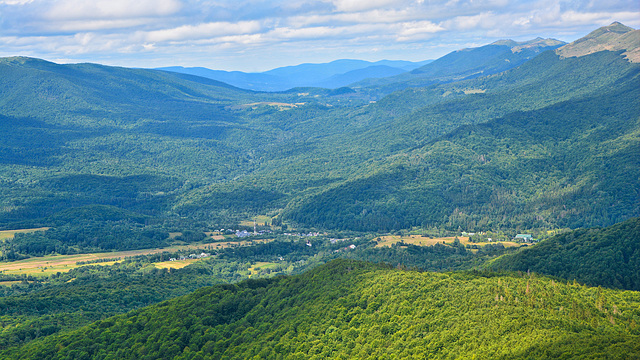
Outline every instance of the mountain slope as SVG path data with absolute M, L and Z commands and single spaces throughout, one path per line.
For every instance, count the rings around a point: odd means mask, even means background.
M 342 260 L 332 262 L 301 275 L 270 280 L 252 280 L 235 285 L 226 285 L 198 290 L 193 294 L 99 322 L 70 333 L 33 341 L 26 346 L 3 354 L 3 358 L 30 359 L 40 358 L 61 359 L 69 357 L 136 359 L 140 358 L 211 359 L 224 357 L 230 359 L 296 357 L 385 359 L 389 357 L 509 359 L 528 357 L 542 359 L 565 357 L 624 359 L 640 357 L 640 347 L 637 341 L 640 298 L 637 292 L 623 292 L 559 283 L 546 278 L 509 275 L 484 277 L 480 274 L 466 273 L 439 274 L 402 271 L 363 263 Z
M 506 255 L 493 261 L 490 266 L 493 269 L 501 269 L 523 271 L 534 271 L 538 273 L 556 276 L 568 279 L 575 279 L 582 283 L 603 285 L 609 287 L 640 291 L 640 218 L 636 218 L 605 228 L 580 229 L 572 232 L 558 235 L 530 248 L 523 249 L 518 254 Z
M 200 111 L 206 111 L 214 117 L 220 117 L 230 121 L 230 113 L 224 111 L 223 106 L 251 96 L 248 92 L 217 81 L 192 76 L 145 70 L 110 67 L 93 64 L 60 65 L 36 59 L 24 58 L 2 58 L 0 62 L 0 111 L 4 116 L 30 117 L 66 126 L 71 121 L 78 125 L 95 127 L 100 126 L 116 126 L 134 123 L 150 118 L 168 120 L 183 116 L 192 116 Z
M 618 22 L 611 23 L 611 25 L 597 29 L 586 36 L 570 44 L 568 44 L 556 50 L 557 54 L 563 57 L 582 56 L 601 51 L 614 51 L 625 50 L 622 54 L 628 60 L 632 62 L 640 62 L 640 30 L 635 30 Z
M 97 205 L 120 208 L 142 232 L 146 223 L 170 219 L 184 223 L 200 220 L 203 226 L 235 225 L 241 220 L 265 213 L 296 225 L 356 230 L 391 230 L 423 225 L 471 229 L 608 225 L 637 215 L 637 101 L 639 65 L 620 57 L 620 49 L 564 59 L 549 50 L 506 73 L 396 92 L 375 103 L 363 102 L 350 90 L 312 92 L 301 88 L 285 93 L 256 93 L 195 76 L 147 70 L 114 68 L 89 64 L 59 65 L 26 58 L 0 60 L 0 127 L 12 136 L 0 144 L 0 227 L 51 226 L 71 207 L 94 213 Z M 507 43 L 498 45 L 511 49 L 539 45 Z M 137 179 L 145 179 L 145 186 L 138 186 Z
M 405 70 L 384 65 L 373 65 L 364 68 L 352 70 L 342 74 L 334 75 L 320 82 L 313 84 L 315 86 L 330 88 L 336 88 L 348 85 L 363 79 L 372 78 L 379 78 L 397 75 L 406 72 Z
M 349 85 L 364 93 L 382 95 L 409 87 L 420 87 L 440 83 L 444 83 L 494 74 L 514 68 L 533 58 L 544 51 L 558 48 L 566 43 L 552 39 L 543 39 L 539 38 L 525 42 L 517 42 L 510 40 L 505 40 L 475 48 L 462 49 L 448 54 L 408 73 L 381 79 L 371 79 Z
M 186 68 L 178 66 L 172 67 L 165 67 L 155 69 L 159 70 L 177 73 L 189 74 L 219 81 L 241 88 L 259 91 L 270 91 L 285 90 L 289 88 L 287 80 L 277 76 L 260 73 L 247 73 L 239 71 L 233 71 L 213 70 L 201 67 L 194 67 Z
M 486 93 L 471 94 L 420 109 L 406 116 L 386 121 L 357 139 L 355 143 L 376 142 L 378 149 L 405 148 L 394 157 L 396 165 L 378 168 L 374 173 L 347 182 L 308 199 L 297 208 L 290 207 L 285 214 L 297 222 L 309 225 L 367 230 L 380 229 L 397 229 L 445 222 L 454 229 L 460 226 L 467 230 L 501 227 L 569 226 L 574 227 L 612 224 L 640 214 L 639 193 L 638 141 L 640 109 L 636 100 L 640 95 L 638 84 L 640 68 L 612 52 L 600 52 L 585 57 L 560 60 L 554 53 L 546 53 L 517 69 L 502 75 L 451 85 L 460 88 L 487 88 Z M 438 93 L 436 88 L 416 95 Z M 396 98 L 409 99 L 402 93 Z

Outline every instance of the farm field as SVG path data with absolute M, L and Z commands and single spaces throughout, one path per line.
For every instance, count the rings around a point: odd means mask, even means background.
M 244 220 L 239 223 L 240 226 L 253 226 L 254 224 L 254 219 L 257 226 L 262 226 L 265 224 L 270 226 L 272 218 L 270 216 L 262 215 L 258 215 L 253 218 L 248 220 Z
M 174 252 L 201 249 L 213 250 L 239 246 L 250 246 L 254 244 L 274 241 L 271 239 L 262 239 L 251 242 L 245 241 L 234 241 L 171 246 L 166 248 L 147 249 L 112 252 L 80 254 L 68 255 L 50 255 L 42 257 L 37 257 L 11 262 L 0 262 L 0 271 L 5 274 L 22 274 L 36 276 L 47 276 L 60 272 L 66 272 L 85 265 L 77 265 L 77 262 L 84 262 L 104 259 L 123 258 L 141 255 L 150 255 L 165 252 Z M 193 259 L 170 262 L 161 262 L 157 263 L 156 267 L 167 267 L 180 268 L 200 259 Z M 94 263 L 90 265 L 112 265 L 117 261 Z
M 197 261 L 202 260 L 200 259 L 188 259 L 184 260 L 166 261 L 154 263 L 154 266 L 157 268 L 166 269 L 170 268 L 179 269 L 183 268 Z
M 30 233 L 40 231 L 45 231 L 49 229 L 49 227 L 43 227 L 41 228 L 28 229 L 12 230 L 4 230 L 0 231 L 0 241 L 4 241 L 6 240 L 13 239 L 16 233 Z
M 424 237 L 420 235 L 400 236 L 394 235 L 380 236 L 376 248 L 385 247 L 390 247 L 394 244 L 401 242 L 418 246 L 432 246 L 438 243 L 453 243 L 456 237 L 448 237 L 434 238 Z M 459 236 L 461 237 L 457 237 L 461 244 L 465 245 L 469 244 L 472 245 L 483 246 L 489 244 L 494 244 L 499 243 L 507 247 L 515 247 L 523 245 L 523 244 L 510 241 L 490 242 L 474 242 L 476 243 L 469 242 L 469 237 Z
M 266 262 L 256 262 L 258 263 L 252 265 L 249 269 L 250 273 L 251 273 L 250 276 L 257 274 L 259 270 L 277 266 L 277 264 L 276 263 Z

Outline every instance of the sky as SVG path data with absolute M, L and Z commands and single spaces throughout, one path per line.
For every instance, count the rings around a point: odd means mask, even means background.
M 257 72 L 279 67 L 304 63 L 320 63 L 343 59 L 419 61 L 438 58 L 454 50 L 485 45 L 500 39 L 527 40 L 539 37 L 556 39 L 571 42 L 602 26 L 618 21 L 636 29 L 640 28 L 640 2 L 636 0 L 395 0 L 232 0 L 207 1 L 199 0 L 0 0 L 0 56 L 29 56 L 60 63 L 90 62 L 117 66 L 150 68 L 166 66 L 205 67 L 212 69 Z

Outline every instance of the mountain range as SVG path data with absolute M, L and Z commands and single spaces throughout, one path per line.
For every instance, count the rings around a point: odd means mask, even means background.
M 339 88 L 364 79 L 386 77 L 403 73 L 412 70 L 430 62 L 430 60 L 418 62 L 383 60 L 374 62 L 344 59 L 322 64 L 304 64 L 293 66 L 282 67 L 259 73 L 249 73 L 237 71 L 229 71 L 215 70 L 199 67 L 186 68 L 177 66 L 157 68 L 157 70 L 161 70 L 195 75 L 220 81 L 245 89 L 260 91 L 282 91 L 297 87 L 310 87 Z
M 389 93 L 409 86 L 416 87 L 425 86 L 435 83 L 448 82 L 492 74 L 510 69 L 518 66 L 542 52 L 562 46 L 564 42 L 553 39 L 537 38 L 529 41 L 519 42 L 511 40 L 502 40 L 482 47 L 465 49 L 453 52 L 435 61 L 427 60 L 420 62 L 396 61 L 385 60 L 374 62 L 358 60 L 338 60 L 323 64 L 304 64 L 279 68 L 259 73 L 232 72 L 202 68 L 165 67 L 156 69 L 200 76 L 224 82 L 245 89 L 260 91 L 284 91 L 294 88 L 319 87 L 332 89 L 341 87 L 368 88 L 368 92 L 375 93 L 378 98 Z
M 360 230 L 387 230 L 433 225 L 468 229 L 603 226 L 639 215 L 638 192 L 638 80 L 639 66 L 621 55 L 636 48 L 566 57 L 547 50 L 516 67 L 493 75 L 414 88 L 412 83 L 372 104 L 359 89 L 341 92 L 313 89 L 275 93 L 256 93 L 203 77 L 154 70 L 115 68 L 92 64 L 61 65 L 30 58 L 0 59 L 1 127 L 13 135 L 0 144 L 3 189 L 0 222 L 9 228 L 18 222 L 47 225 L 59 210 L 94 205 L 112 206 L 144 216 L 193 218 L 212 224 L 235 223 L 239 219 L 262 214 L 294 226 Z M 467 74 L 471 57 L 454 63 L 449 73 Z M 615 41 L 606 29 L 586 36 L 600 42 Z M 442 58 L 419 69 L 418 77 L 442 63 Z M 559 53 L 586 41 L 582 39 L 558 49 Z M 630 30 L 618 36 L 637 37 L 638 32 Z M 444 56 L 459 58 L 472 50 Z M 515 43 L 502 45 L 513 54 Z M 540 41 L 529 44 L 536 50 Z

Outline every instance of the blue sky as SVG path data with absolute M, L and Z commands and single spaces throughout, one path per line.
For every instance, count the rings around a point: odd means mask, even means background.
M 640 25 L 640 6 L 638 0 L 545 0 L 523 1 L 491 0 L 231 0 L 212 1 L 191 0 L 0 0 L 0 56 L 30 56 L 61 63 L 91 62 L 129 67 L 198 66 L 225 70 L 262 71 L 281 66 L 312 62 L 318 63 L 347 58 L 374 61 L 384 59 L 417 61 L 437 58 L 457 49 L 484 45 L 500 39 L 528 40 L 540 36 L 572 41 L 599 27 L 618 21 L 637 29 Z

